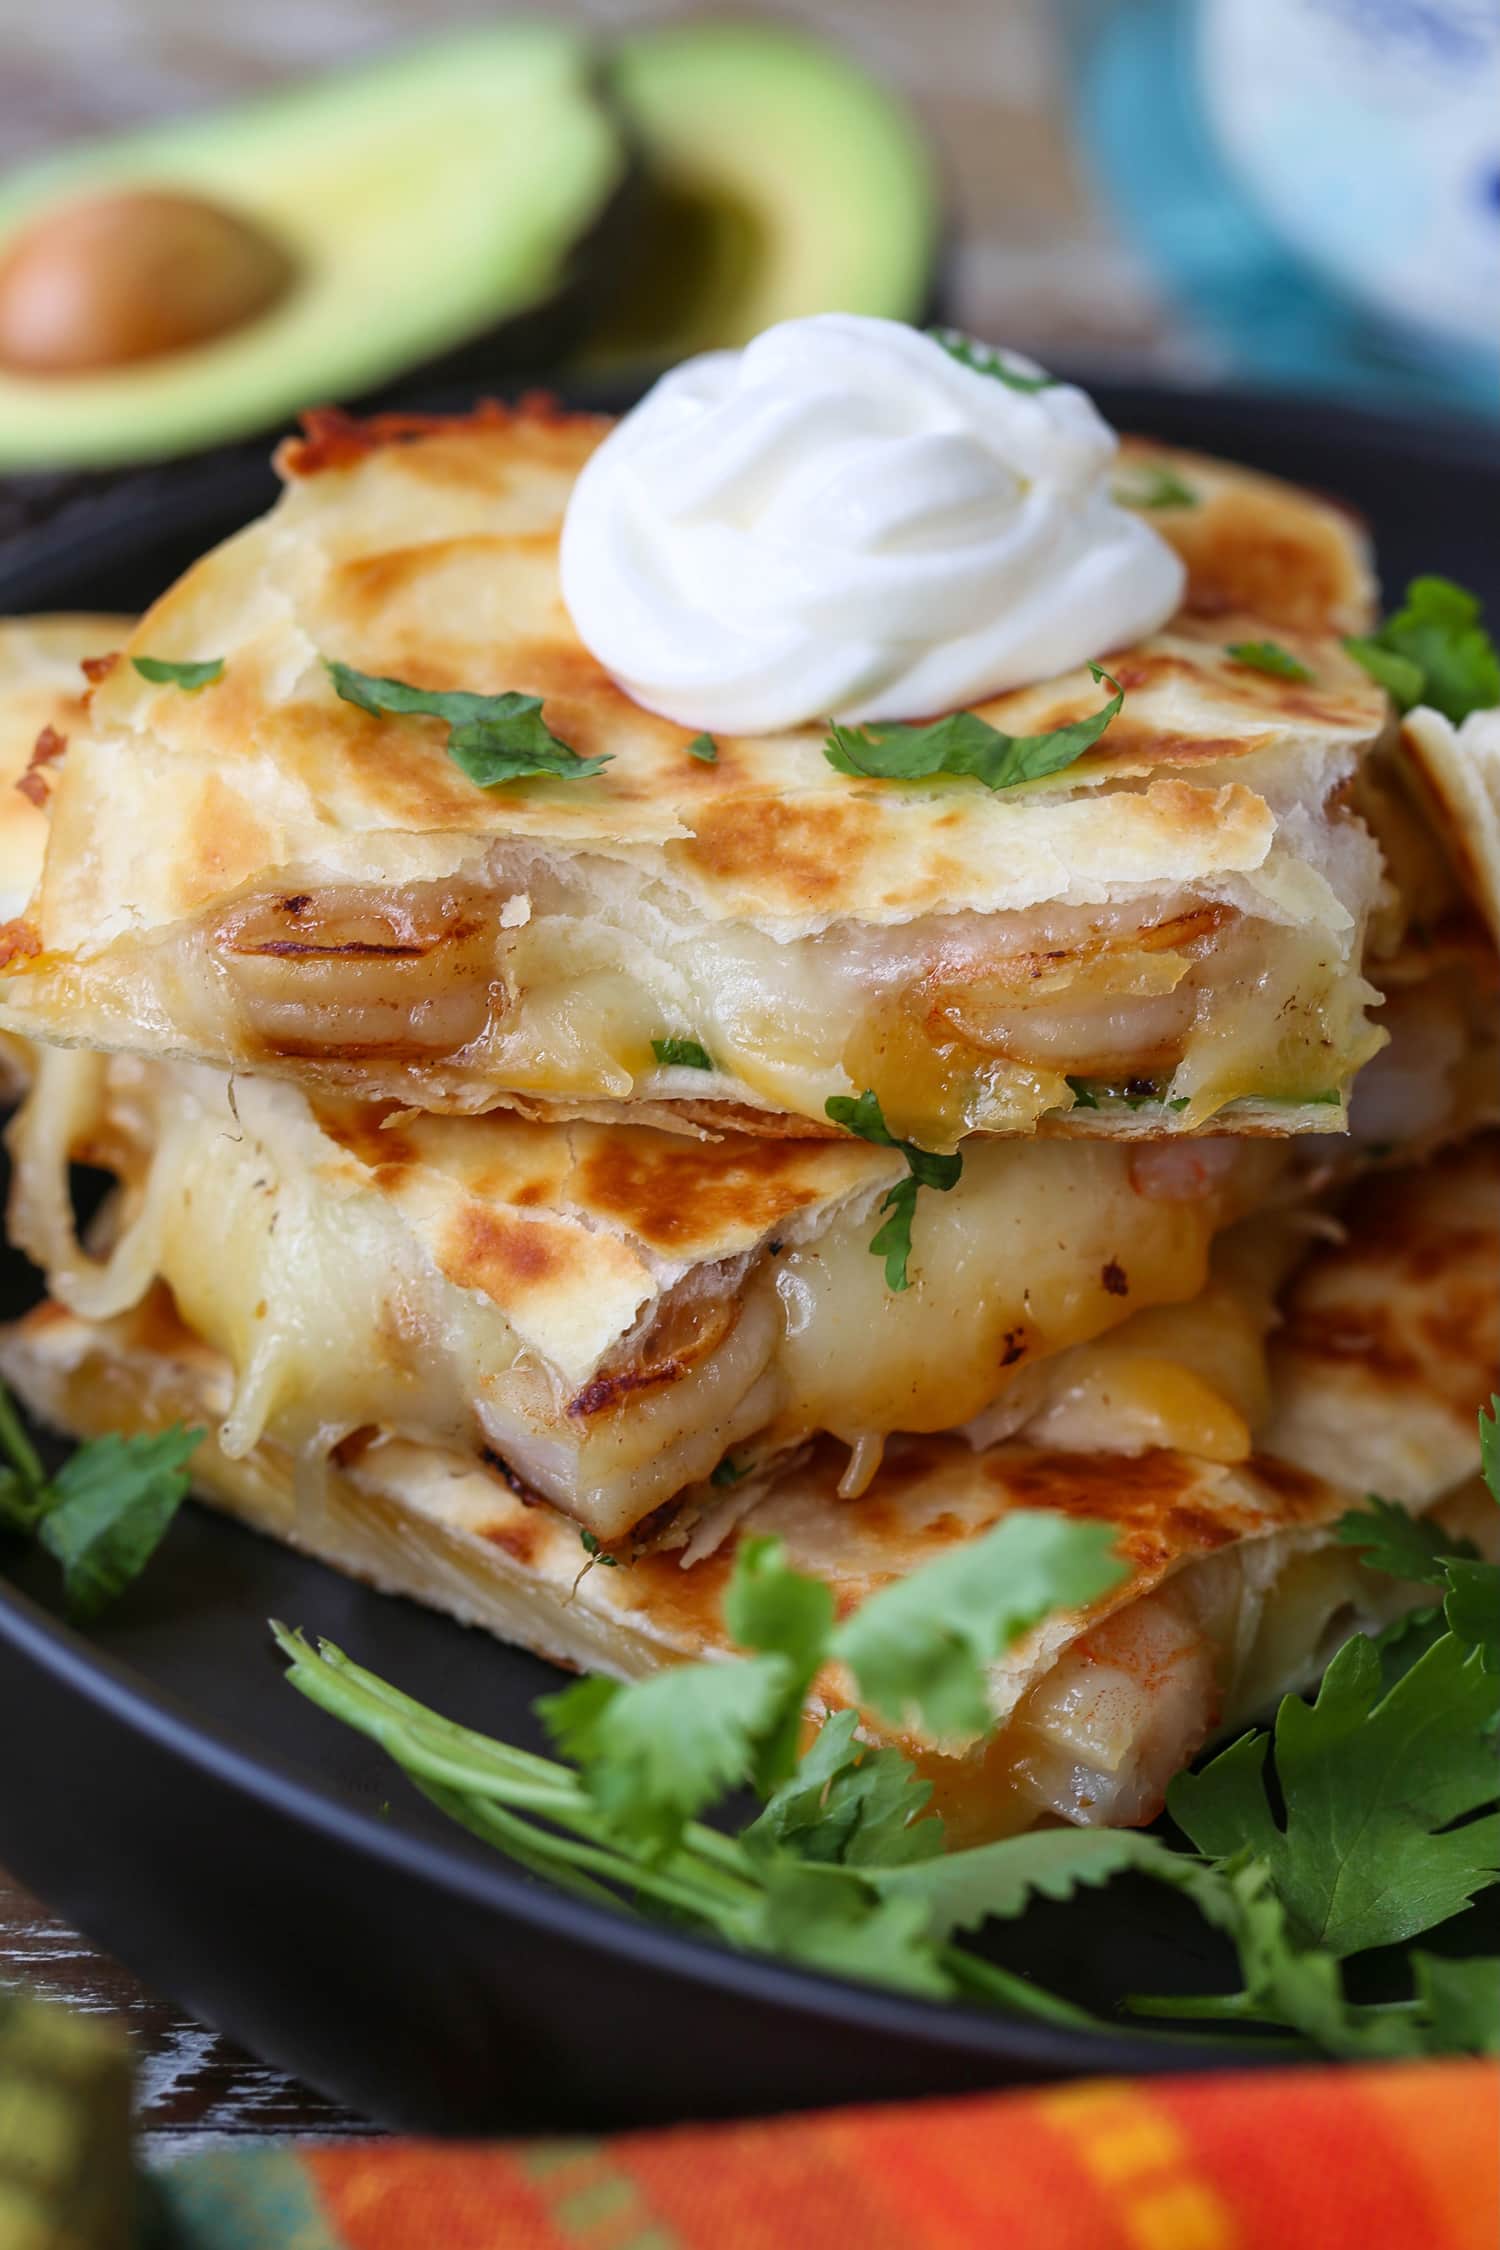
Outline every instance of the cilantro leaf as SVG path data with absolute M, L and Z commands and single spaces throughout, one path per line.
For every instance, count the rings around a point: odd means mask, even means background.
M 1079 1077 L 1068 1076 L 1066 1082 L 1074 1097 L 1074 1106 L 1082 1109 L 1097 1110 L 1100 1106 L 1098 1098 L 1087 1080 Z
M 1450 1632 L 1467 1647 L 1474 1649 L 1486 1673 L 1500 1676 L 1500 1567 L 1477 1559 L 1454 1558 L 1447 1565 L 1448 1592 L 1444 1604 L 1444 1616 Z
M 540 775 L 579 780 L 594 775 L 610 762 L 612 753 L 584 759 L 552 733 L 542 719 L 542 699 L 513 692 L 485 696 L 465 691 L 428 691 L 394 679 L 362 673 L 341 662 L 323 660 L 338 697 L 373 715 L 430 716 L 448 722 L 448 753 L 469 779 L 482 787 Z
M 910 1287 L 908 1268 L 912 1245 L 911 1230 L 918 1188 L 926 1186 L 942 1193 L 951 1190 L 962 1174 L 962 1152 L 947 1154 L 925 1150 L 890 1133 L 874 1090 L 866 1089 L 859 1097 L 834 1096 L 825 1101 L 825 1113 L 831 1121 L 871 1143 L 901 1151 L 908 1165 L 908 1177 L 889 1188 L 879 1207 L 886 1218 L 869 1243 L 870 1252 L 885 1259 L 885 1284 L 895 1294 Z
M 1350 638 L 1344 644 L 1348 652 L 1385 687 L 1403 711 L 1420 702 L 1438 710 L 1456 725 L 1474 711 L 1500 705 L 1500 656 L 1482 620 L 1482 605 L 1477 597 L 1447 578 L 1428 575 L 1409 582 L 1404 607 L 1387 619 L 1373 636 Z
M 704 1047 L 697 1041 L 672 1037 L 651 1039 L 652 1052 L 658 1064 L 667 1067 L 684 1067 L 704 1071 L 714 1071 L 715 1065 Z
M 1488 1410 L 1481 1409 L 1478 1418 L 1482 1477 L 1491 1498 L 1500 1506 L 1500 1395 L 1491 1395 Z
M 1041 370 L 1031 375 L 1016 368 L 995 348 L 948 327 L 931 327 L 925 332 L 954 359 L 972 371 L 991 377 L 1017 392 L 1031 394 L 1057 386 L 1060 379 Z
M 1400 710 L 1407 711 L 1423 700 L 1425 676 L 1420 665 L 1370 637 L 1346 637 L 1343 647 L 1387 693 Z
M 656 1852 L 670 1850 L 690 1816 L 751 1777 L 760 1743 L 781 1723 L 794 1683 L 793 1668 L 783 1656 L 767 1655 L 730 1661 L 684 1664 L 627 1684 L 590 1676 L 535 1705 L 555 1745 L 580 1766 L 586 1791 L 619 1835 Z
M 973 778 L 995 792 L 1057 772 L 1072 764 L 1099 740 L 1122 707 L 1125 694 L 1113 677 L 1091 662 L 1088 668 L 1096 682 L 1106 682 L 1115 692 L 1098 712 L 1041 734 L 1015 737 L 995 728 L 972 711 L 953 712 L 923 727 L 899 722 L 871 722 L 862 727 L 833 724 L 826 739 L 825 758 L 837 771 L 857 777 L 916 781 L 943 774 Z
M 762 1906 L 747 1929 L 749 1943 L 821 1970 L 936 1998 L 949 1997 L 954 1987 L 926 1936 L 924 1915 L 920 1902 L 881 1898 L 856 1877 L 841 1869 L 792 1861 L 769 1863 Z
M 860 1713 L 847 1707 L 825 1721 L 791 1775 L 771 1794 L 757 1819 L 744 1831 L 743 1841 L 753 1852 L 781 1848 L 808 1860 L 865 1867 L 897 1865 L 929 1857 L 942 1851 L 944 1832 L 940 1819 L 923 1816 L 933 1790 L 899 1750 L 873 1747 L 855 1739 Z
M 782 1715 L 758 1743 L 752 1777 L 763 1790 L 790 1773 L 796 1763 L 805 1691 L 825 1658 L 834 1615 L 833 1593 L 824 1581 L 796 1573 L 787 1566 L 781 1541 L 764 1537 L 745 1540 L 739 1547 L 723 1606 L 727 1630 L 737 1646 L 784 1659 L 787 1669 Z
M 1314 675 L 1308 667 L 1275 642 L 1268 640 L 1258 640 L 1227 645 L 1226 653 L 1237 664 L 1296 682 L 1310 682 Z
M 725 1455 L 710 1474 L 709 1482 L 716 1487 L 729 1487 L 741 1481 L 749 1472 L 748 1467 L 736 1464 L 730 1455 Z
M 1144 464 L 1131 476 L 1117 482 L 1111 492 L 1117 505 L 1148 510 L 1172 507 L 1193 507 L 1199 505 L 1199 495 L 1174 470 L 1163 464 Z
M 1427 2036 L 1424 2043 L 1428 2052 L 1500 2055 L 1500 1957 L 1454 1961 L 1415 1950 L 1411 1956 L 1415 1990 L 1415 2011 Z
M 133 668 L 141 677 L 154 684 L 171 684 L 188 693 L 195 693 L 224 676 L 225 666 L 223 658 L 194 662 L 178 662 L 147 656 L 130 658 Z
M 1432 1519 L 1413 1516 L 1404 1508 L 1371 1493 L 1364 1509 L 1346 1512 L 1335 1527 L 1337 1540 L 1358 1549 L 1366 1566 L 1401 1580 L 1438 1586 L 1446 1583 L 1446 1561 L 1453 1556 L 1477 1557 L 1478 1551 L 1468 1540 L 1454 1540 Z
M 687 745 L 687 754 L 699 762 L 716 763 L 718 755 L 716 743 L 708 733 L 701 733 Z
M 140 1573 L 165 1534 L 190 1483 L 184 1465 L 203 1438 L 203 1431 L 173 1426 L 159 1432 L 126 1438 L 112 1433 L 79 1447 L 52 1481 L 50 1503 L 38 1526 L 38 1541 L 61 1563 L 69 1612 L 78 1619 L 92 1619 Z
M 1329 1665 L 1315 1703 L 1286 1697 L 1274 1725 L 1275 1770 L 1285 1808 L 1285 1824 L 1279 1826 L 1264 1784 L 1271 1736 L 1245 1735 L 1198 1773 L 1179 1776 L 1168 1792 L 1168 1810 L 1202 1852 L 1223 1860 L 1247 1850 L 1265 1866 L 1298 1945 L 1320 1947 L 1333 1957 L 1397 1942 L 1446 1920 L 1496 1877 L 1500 1816 L 1450 1826 L 1492 1800 L 1495 1788 L 1494 1759 L 1485 1731 L 1496 1705 L 1496 1687 L 1480 1663 L 1450 1632 L 1437 1641 L 1388 1689 L 1383 1689 L 1379 1654 L 1364 1636 L 1348 1641 Z
M 1126 1568 L 1114 1551 L 1114 1526 L 1072 1521 L 1053 1513 L 1017 1511 L 983 1536 L 941 1556 L 913 1574 L 880 1589 L 838 1626 L 831 1639 L 832 1651 L 855 1675 L 861 1700 L 897 1726 L 916 1719 L 931 1736 L 953 1740 L 983 1735 L 991 1725 L 986 1671 L 1018 1637 L 1054 1609 L 1079 1607 L 1118 1582 Z
M 920 1900 L 926 1910 L 929 1936 L 946 1939 L 953 1931 L 973 1929 L 989 1919 L 1011 1919 L 1021 1914 L 1036 1895 L 1059 1901 L 1071 1897 L 1081 1885 L 1098 1885 L 1127 1870 L 1175 1880 L 1194 1864 L 1150 1834 L 1129 1830 L 1060 1827 L 1037 1829 L 904 1866 L 871 1868 L 869 1878 L 886 1895 Z
M 912 1246 L 912 1224 L 919 1184 L 914 1177 L 909 1176 L 888 1191 L 880 1206 L 885 1219 L 872 1237 L 869 1246 L 871 1253 L 884 1259 L 886 1287 L 893 1293 L 902 1293 L 910 1287 L 909 1264 Z

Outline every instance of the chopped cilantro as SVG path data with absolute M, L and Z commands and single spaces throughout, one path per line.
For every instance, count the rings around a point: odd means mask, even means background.
M 1310 669 L 1278 644 L 1269 639 L 1228 644 L 1225 652 L 1237 664 L 1295 682 L 1310 682 L 1314 675 Z
M 511 692 L 492 695 L 421 689 L 397 680 L 366 674 L 331 659 L 324 662 L 338 697 L 373 715 L 432 716 L 448 723 L 447 753 L 473 783 L 484 788 L 517 779 L 548 775 L 563 779 L 584 779 L 598 773 L 611 759 L 612 753 L 583 759 L 544 725 L 541 698 Z
M 1403 712 L 1420 703 L 1434 707 L 1456 725 L 1474 711 L 1500 705 L 1500 654 L 1483 622 L 1480 599 L 1450 580 L 1437 576 L 1423 576 L 1408 584 L 1405 606 L 1385 621 L 1373 636 L 1346 638 L 1345 649 L 1384 687 Z
M 748 1467 L 736 1464 L 730 1455 L 726 1454 L 712 1471 L 709 1480 L 712 1485 L 722 1488 L 727 1488 L 741 1481 L 749 1472 Z
M 913 1143 L 897 1139 L 887 1127 L 877 1096 L 868 1088 L 859 1097 L 835 1096 L 824 1102 L 828 1119 L 867 1141 L 901 1151 L 908 1165 L 908 1177 L 889 1189 L 879 1208 L 887 1217 L 870 1242 L 871 1253 L 885 1258 L 886 1286 L 895 1294 L 909 1288 L 908 1264 L 912 1248 L 911 1229 L 918 1188 L 926 1186 L 943 1193 L 953 1188 L 962 1173 L 963 1159 L 959 1151 L 949 1155 L 924 1150 Z
M 1114 679 L 1095 664 L 1088 665 L 1095 682 L 1106 682 L 1115 692 L 1098 712 L 1038 735 L 1014 736 L 1001 732 L 970 710 L 952 713 L 921 727 L 899 722 L 872 722 L 862 727 L 833 724 L 826 739 L 825 758 L 837 770 L 853 777 L 918 781 L 942 774 L 971 778 L 996 791 L 1050 775 L 1071 765 L 1099 740 L 1122 707 L 1125 693 Z
M 715 1066 L 704 1047 L 697 1041 L 672 1037 L 652 1038 L 651 1045 L 656 1062 L 666 1067 L 683 1067 L 704 1071 L 713 1071 Z
M 1009 388 L 1022 394 L 1032 394 L 1057 386 L 1060 379 L 1041 370 L 1031 374 L 1016 367 L 996 348 L 980 342 L 955 329 L 940 327 L 927 329 L 927 334 L 958 362 L 972 371 L 996 379 Z
M 1179 1113 L 1190 1105 L 1191 1096 L 1167 1097 L 1164 1082 L 1131 1080 L 1119 1085 L 1070 1075 L 1065 1081 L 1074 1096 L 1074 1107 L 1097 1110 L 1105 1107 L 1122 1106 L 1133 1111 L 1152 1106 L 1160 1106 Z
M 195 693 L 224 676 L 225 666 L 223 658 L 193 662 L 178 662 L 147 656 L 131 658 L 132 666 L 141 677 L 154 684 L 171 684 L 188 693 Z
M 687 745 L 687 754 L 698 761 L 706 763 L 716 763 L 718 755 L 717 747 L 712 737 L 706 733 L 701 733 Z
M 1147 510 L 1175 507 L 1196 507 L 1199 503 L 1199 495 L 1169 467 L 1160 463 L 1142 465 L 1132 476 L 1119 480 L 1112 489 L 1112 497 L 1118 505 Z

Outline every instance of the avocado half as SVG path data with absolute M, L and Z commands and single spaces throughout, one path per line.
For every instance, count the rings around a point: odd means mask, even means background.
M 222 333 L 148 356 L 62 371 L 0 365 L 0 471 L 101 468 L 168 457 L 272 427 L 309 403 L 358 401 L 484 337 L 488 370 L 518 364 L 504 349 L 506 325 L 548 303 L 575 277 L 579 249 L 627 188 L 631 167 L 623 137 L 598 89 L 596 52 L 584 34 L 544 22 L 519 20 L 460 35 L 237 108 L 71 150 L 29 168 L 0 187 L 0 289 L 48 213 L 131 198 L 178 199 L 244 221 L 285 279 L 260 307 Z
M 603 322 L 589 335 L 578 364 L 586 370 L 661 367 L 703 349 L 739 346 L 776 321 L 834 309 L 914 321 L 929 316 L 941 220 L 939 188 L 929 146 L 905 105 L 835 47 L 788 24 L 691 20 L 627 36 L 614 49 L 608 80 L 640 150 L 644 179 Z

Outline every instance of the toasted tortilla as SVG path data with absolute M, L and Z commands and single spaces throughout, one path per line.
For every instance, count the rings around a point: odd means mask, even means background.
M 631 703 L 578 643 L 557 591 L 556 542 L 573 477 L 607 425 L 534 407 L 427 426 L 334 424 L 283 454 L 288 489 L 274 512 L 203 559 L 141 621 L 126 655 L 223 660 L 223 677 L 194 692 L 144 680 L 124 661 L 99 686 L 59 782 L 46 869 L 3 980 L 4 1022 L 36 1036 L 264 1071 L 442 1111 L 516 1104 L 533 1114 L 638 1118 L 695 1129 L 826 1129 L 826 1099 L 873 1086 L 895 1131 L 935 1146 L 1062 1116 L 1084 1133 L 1153 1131 L 1325 1129 L 1354 1069 L 1377 1047 L 1359 967 L 1379 858 L 1340 795 L 1388 720 L 1384 695 L 1339 644 L 1368 603 L 1368 548 L 1351 518 L 1272 479 L 1183 456 L 1199 502 L 1159 514 L 1190 560 L 1185 610 L 1150 642 L 1108 656 L 1126 703 L 1097 744 L 1064 772 L 1003 792 L 957 778 L 910 784 L 849 777 L 826 763 L 822 729 L 718 741 L 713 763 L 688 755 L 691 735 Z M 553 730 L 603 772 L 477 788 L 446 754 L 443 721 L 372 716 L 337 697 L 322 658 L 429 687 L 539 695 Z M 983 705 L 995 727 L 1030 735 L 1096 712 L 1108 693 L 1084 669 Z M 1311 675 L 1292 680 L 1233 659 L 1228 648 L 1273 634 Z M 655 1057 L 661 1039 L 696 1041 L 707 1070 Z
M 1351 1212 L 1349 1243 L 1318 1248 L 1287 1289 L 1259 1452 L 1242 1464 L 1209 1463 L 1171 1450 L 1129 1454 L 1010 1442 L 977 1452 L 955 1437 L 920 1438 L 895 1447 L 859 1501 L 838 1498 L 839 1459 L 826 1446 L 722 1499 L 684 1543 L 588 1570 L 576 1523 L 455 1454 L 368 1432 L 343 1443 L 316 1471 L 270 1440 L 231 1458 L 214 1435 L 234 1391 L 229 1366 L 184 1328 L 162 1292 L 112 1321 L 91 1323 L 47 1303 L 0 1339 L 0 1368 L 38 1415 L 79 1437 L 193 1419 L 211 1427 L 193 1469 L 199 1493 L 244 1520 L 385 1589 L 410 1595 L 567 1665 L 632 1677 L 684 1659 L 730 1657 L 720 1605 L 739 1542 L 768 1532 L 784 1540 L 790 1561 L 830 1582 L 842 1614 L 923 1561 L 963 1545 L 1018 1508 L 1053 1509 L 1118 1525 L 1127 1578 L 1088 1610 L 1051 1616 L 992 1670 L 990 1698 L 998 1729 L 986 1742 L 935 1742 L 908 1728 L 895 1735 L 934 1779 L 941 1806 L 959 1835 L 1003 1834 L 1048 1819 L 1129 1824 L 1152 1818 L 1172 1774 L 1209 1738 L 1311 1680 L 1348 1633 L 1382 1624 L 1422 1594 L 1365 1571 L 1332 1529 L 1372 1484 L 1499 1551 L 1500 1515 L 1479 1489 L 1475 1409 L 1496 1383 L 1500 1346 L 1500 1146 L 1490 1142 L 1381 1183 L 1378 1204 Z M 812 1718 L 849 1700 L 850 1682 L 834 1670 L 814 1683 Z M 866 1714 L 871 1738 L 890 1734 Z
M 1471 713 L 1458 728 L 1433 708 L 1419 707 L 1408 715 L 1402 726 L 1402 748 L 1421 790 L 1434 827 L 1442 837 L 1458 879 L 1500 947 L 1500 708 Z
M 164 1280 L 193 1328 L 229 1358 L 237 1381 L 225 1446 L 242 1454 L 267 1433 L 296 1448 L 372 1425 L 501 1462 L 601 1537 L 618 1538 L 734 1456 L 735 1473 L 830 1430 L 854 1451 L 845 1488 L 858 1489 L 889 1432 L 964 1426 L 1025 1382 L 1032 1407 L 1045 1392 L 1044 1367 L 1150 1307 L 1185 1303 L 1203 1288 L 1216 1235 L 1290 1184 L 1286 1142 L 1227 1140 L 1148 1151 L 1094 1142 L 987 1140 L 969 1146 L 955 1187 L 920 1191 L 913 1216 L 908 1290 L 896 1294 L 870 1245 L 905 1157 L 861 1141 L 723 1138 L 707 1143 L 641 1126 L 531 1123 L 504 1112 L 455 1119 L 306 1093 L 288 1084 L 56 1049 L 37 1052 L 34 1092 L 13 1126 L 12 1238 L 46 1270 L 55 1296 L 91 1318 L 119 1314 Z M 88 1257 L 75 1240 L 69 1159 L 111 1171 L 123 1185 L 107 1256 Z M 1194 1431 L 1219 1414 L 1219 1449 L 1248 1450 L 1243 1420 L 1198 1398 L 1187 1404 Z
M 0 932 L 22 915 L 40 874 L 47 837 L 46 808 L 58 764 L 70 736 L 85 723 L 88 682 L 80 667 L 84 659 L 97 659 L 118 646 L 132 626 L 130 618 L 91 614 L 53 614 L 0 621 Z M 10 1099 L 24 1081 L 25 1059 L 13 1038 L 0 1030 L 0 1099 Z

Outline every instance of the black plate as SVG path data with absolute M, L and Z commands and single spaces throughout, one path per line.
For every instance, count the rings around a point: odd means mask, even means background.
M 535 1743 L 530 1703 L 556 1676 L 542 1663 L 404 1602 L 384 1599 L 226 1521 L 188 1509 L 145 1578 L 86 1641 L 56 1621 L 49 1571 L 27 1556 L 0 1592 L 0 1708 L 8 1714 L 0 1818 L 0 1860 L 154 1986 L 258 2052 L 385 2122 L 426 2129 L 587 2128 L 931 2093 L 1076 2073 L 1244 2064 L 1244 2048 L 1162 2046 L 1130 2028 L 1096 2038 L 884 1994 L 749 1958 L 570 1899 L 528 1879 L 440 1820 L 370 1747 L 284 1687 L 263 1624 L 272 1613 L 334 1638 L 362 1661 L 471 1725 Z M 1500 454 L 1493 434 L 1270 400 L 1133 391 L 1100 394 L 1116 423 L 1255 462 L 1347 497 L 1373 520 L 1389 585 L 1423 568 L 1450 572 L 1500 604 L 1500 567 L 1488 531 L 1500 517 Z M 119 489 L 0 571 L 0 609 L 139 607 L 201 546 L 237 525 L 265 497 L 265 469 L 239 454 L 126 505 Z M 1118 1884 L 1081 1907 L 1038 1909 L 1007 1936 L 1005 1959 L 1100 2007 L 1132 1990 L 1221 1981 L 1228 1967 L 1160 1892 Z M 0 1274 L 0 1311 L 21 1310 L 35 1282 L 15 1256 Z

